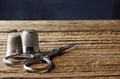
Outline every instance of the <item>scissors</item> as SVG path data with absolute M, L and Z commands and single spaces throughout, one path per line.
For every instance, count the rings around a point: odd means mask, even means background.
M 11 65 L 15 65 L 22 64 L 24 69 L 29 72 L 37 72 L 38 71 L 43 72 L 47 72 L 51 70 L 53 66 L 53 63 L 50 59 L 51 56 L 57 56 L 57 55 L 65 53 L 65 49 L 66 50 L 76 45 L 76 43 L 70 43 L 72 44 L 68 44 L 68 45 L 55 48 L 50 51 L 46 52 L 42 52 L 38 51 L 36 53 L 32 54 L 18 54 L 5 57 L 5 58 L 2 60 L 6 62 L 6 64 Z M 40 61 L 45 61 L 47 64 L 47 66 L 40 68 L 36 68 L 30 67 L 33 65 L 37 63 L 35 62 L 42 62 Z M 8 58 L 21 59 L 24 61 L 20 62 L 12 62 L 6 59 L 10 59 Z

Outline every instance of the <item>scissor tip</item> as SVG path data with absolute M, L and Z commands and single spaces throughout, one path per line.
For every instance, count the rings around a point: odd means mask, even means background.
M 70 43 L 72 44 L 67 44 L 69 45 L 65 47 L 69 48 L 72 47 L 78 44 L 76 43 Z

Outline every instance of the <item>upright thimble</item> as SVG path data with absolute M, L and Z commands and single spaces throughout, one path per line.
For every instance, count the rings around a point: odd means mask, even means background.
M 17 34 L 10 34 L 8 35 L 7 46 L 7 51 L 6 56 L 9 56 L 17 54 L 21 54 L 23 52 L 22 47 L 22 43 L 21 36 Z
M 22 36 L 22 41 L 23 49 L 23 53 L 36 53 L 34 52 L 39 51 L 39 44 L 38 39 L 38 35 L 36 31 L 37 30 L 31 29 L 26 29 L 28 30 L 24 30 Z

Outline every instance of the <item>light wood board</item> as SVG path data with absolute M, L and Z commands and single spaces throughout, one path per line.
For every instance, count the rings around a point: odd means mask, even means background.
M 0 78 L 6 79 L 7 78 L 21 78 L 28 79 L 32 78 L 49 79 L 120 79 L 120 20 L 87 20 L 81 21 L 83 20 L 73 21 L 42 21 L 38 20 L 40 21 L 0 21 L 0 72 Z M 64 54 L 60 56 L 58 56 L 52 59 L 53 62 L 55 66 L 49 73 L 29 73 L 25 71 L 22 67 L 12 67 L 6 66 L 2 60 L 2 59 L 5 55 L 6 51 L 7 37 L 9 33 L 15 33 L 22 34 L 23 29 L 35 29 L 38 31 L 39 39 L 40 50 L 43 51 L 49 50 L 54 48 L 55 47 L 62 46 L 71 43 L 78 43 L 76 46 L 70 49 Z

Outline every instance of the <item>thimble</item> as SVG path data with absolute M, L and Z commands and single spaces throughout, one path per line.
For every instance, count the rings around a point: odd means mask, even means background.
M 28 54 L 32 54 L 36 52 L 37 51 L 39 51 L 39 44 L 38 39 L 38 35 L 36 31 L 37 30 L 31 29 L 27 29 L 23 31 L 22 38 L 23 52 L 24 53 Z
M 10 34 L 8 35 L 7 46 L 7 51 L 6 56 L 9 56 L 17 54 L 21 54 L 23 52 L 22 47 L 22 43 L 21 36 L 17 34 Z

